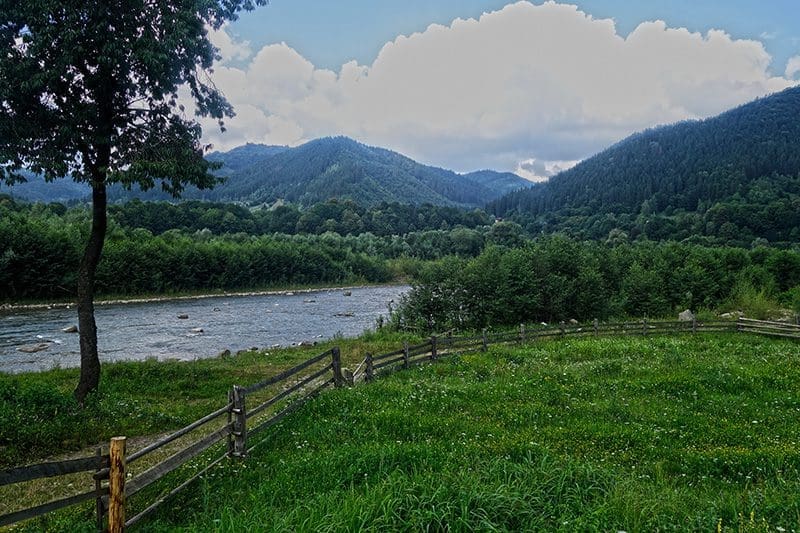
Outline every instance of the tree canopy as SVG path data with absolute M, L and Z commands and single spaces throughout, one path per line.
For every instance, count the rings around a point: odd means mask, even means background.
M 217 52 L 207 37 L 209 28 L 218 28 L 241 8 L 252 8 L 255 2 L 138 0 L 124 2 L 96 0 L 79 2 L 3 0 L 0 4 L 0 39 L 5 53 L 0 62 L 0 163 L 0 176 L 9 183 L 23 178 L 18 171 L 25 167 L 52 180 L 69 175 L 77 181 L 137 184 L 147 190 L 161 180 L 164 190 L 178 195 L 186 182 L 205 188 L 214 184 L 200 141 L 200 128 L 194 117 L 187 117 L 178 97 L 180 89 L 190 93 L 199 113 L 220 119 L 232 115 L 232 108 L 207 76 Z
M 78 307 L 81 347 L 81 377 L 76 394 L 80 401 L 99 384 L 99 363 L 93 302 L 94 275 L 101 256 L 106 229 L 107 184 L 116 183 L 148 190 L 160 182 L 163 190 L 178 196 L 187 183 L 202 188 L 213 186 L 216 180 L 210 173 L 211 164 L 204 159 L 200 125 L 194 117 L 187 116 L 180 96 L 192 101 L 198 115 L 215 117 L 220 123 L 234 111 L 208 77 L 217 51 L 207 36 L 210 29 L 218 29 L 241 10 L 265 4 L 267 0 L 72 0 L 0 0 L 0 144 L 0 178 L 7 183 L 24 180 L 22 168 L 42 175 L 49 181 L 66 176 L 91 185 L 93 207 L 92 228 L 77 276 Z

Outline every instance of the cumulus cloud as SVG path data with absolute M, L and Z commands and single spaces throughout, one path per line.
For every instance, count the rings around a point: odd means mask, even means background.
M 644 22 L 626 37 L 619 34 L 612 19 L 595 19 L 574 6 L 550 2 L 537 6 L 524 0 L 475 19 L 457 19 L 448 26 L 432 25 L 422 32 L 399 37 L 385 45 L 371 65 L 345 63 L 337 72 L 318 68 L 285 43 L 269 45 L 249 56 L 246 65 L 238 67 L 218 65 L 213 78 L 237 110 L 238 116 L 227 122 L 229 133 L 221 136 L 211 122 L 205 125 L 206 139 L 222 150 L 248 141 L 295 145 L 320 136 L 346 134 L 364 142 L 394 149 L 421 161 L 463 171 L 485 168 L 518 171 L 530 179 L 550 177 L 557 167 L 567 167 L 635 131 L 658 124 L 714 115 L 728 108 L 796 84 L 791 77 L 800 70 L 797 60 L 782 78 L 769 73 L 771 58 L 760 41 L 737 40 L 719 29 L 702 34 L 668 26 L 662 21 Z M 243 57 L 232 40 L 230 45 L 221 38 L 229 57 Z
M 513 171 L 518 175 L 533 182 L 541 182 L 546 181 L 551 177 L 578 164 L 580 160 L 564 161 L 542 161 L 534 159 L 528 159 L 519 162 L 517 168 Z
M 794 79 L 800 72 L 800 55 L 789 58 L 785 72 L 786 78 L 790 79 Z
M 232 61 L 249 59 L 253 53 L 248 41 L 237 41 L 229 34 L 229 24 L 225 23 L 219 30 L 215 30 L 208 28 L 210 41 L 219 51 L 219 55 L 223 64 Z

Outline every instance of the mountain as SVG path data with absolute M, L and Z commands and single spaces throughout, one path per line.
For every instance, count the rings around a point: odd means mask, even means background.
M 22 183 L 17 183 L 10 187 L 0 181 L 0 195 L 5 194 L 28 201 L 45 203 L 54 202 L 67 203 L 73 201 L 89 200 L 91 196 L 91 190 L 87 185 L 68 179 L 60 179 L 49 183 L 41 176 L 26 172 L 24 175 L 27 181 Z
M 393 151 L 365 145 L 345 137 L 316 139 L 298 147 L 266 152 L 253 159 L 254 163 L 230 170 L 225 182 L 211 191 L 203 192 L 203 198 L 219 201 L 237 201 L 252 204 L 271 203 L 280 199 L 309 206 L 332 198 L 349 199 L 369 207 L 384 202 L 395 202 L 418 205 L 424 203 L 478 207 L 510 191 L 530 186 L 530 182 L 513 174 L 484 171 L 463 175 L 444 169 L 423 165 Z M 231 157 L 229 153 L 219 155 L 221 161 L 228 165 Z
M 491 203 L 488 210 L 504 217 L 513 213 L 531 220 L 564 221 L 565 217 L 594 216 L 602 214 L 675 217 L 677 213 L 694 213 L 713 225 L 709 234 L 717 234 L 726 222 L 726 233 L 744 232 L 751 236 L 787 240 L 792 238 L 790 232 L 800 223 L 800 85 L 749 103 L 709 119 L 683 122 L 637 133 L 542 184 L 526 190 L 511 193 Z M 705 232 L 698 224 L 696 231 Z
M 227 152 L 212 152 L 206 158 L 210 161 L 222 163 L 223 167 L 216 172 L 219 176 L 228 176 L 241 171 L 249 167 L 261 164 L 267 159 L 290 148 L 288 146 L 270 145 L 247 143 L 247 144 L 237 147 Z
M 533 187 L 533 183 L 523 179 L 514 173 L 506 172 L 499 172 L 491 170 L 481 170 L 472 173 L 464 174 L 463 178 L 469 180 L 500 193 L 498 197 L 522 189 Z
M 461 175 L 449 170 L 424 165 L 390 150 L 365 145 L 345 137 L 318 139 L 294 148 L 256 144 L 247 144 L 228 151 L 210 153 L 207 159 L 224 164 L 216 173 L 225 181 L 212 189 L 203 191 L 189 186 L 181 196 L 186 199 L 244 203 L 256 205 L 283 200 L 307 206 L 333 198 L 348 199 L 364 206 L 374 206 L 383 202 L 419 205 L 425 203 L 447 206 L 479 207 L 512 191 L 531 186 L 530 182 L 514 174 L 487 170 Z M 59 180 L 68 186 L 63 192 L 33 177 L 28 184 L 16 185 L 6 191 L 18 197 L 43 201 L 79 199 L 87 197 L 88 189 L 67 180 Z M 134 198 L 145 200 L 174 200 L 158 188 L 143 192 L 136 189 L 129 191 L 118 185 L 109 187 L 109 201 L 118 202 Z M 29 191 L 35 192 L 35 196 L 27 196 Z

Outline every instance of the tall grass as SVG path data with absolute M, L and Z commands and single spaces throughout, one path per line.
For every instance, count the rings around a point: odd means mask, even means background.
M 325 394 L 276 427 L 248 460 L 224 465 L 197 484 L 195 491 L 179 497 L 147 527 L 155 531 L 363 531 L 479 530 L 484 531 L 688 531 L 792 531 L 800 524 L 800 360 L 796 343 L 735 335 L 699 336 L 678 338 L 576 340 L 521 348 L 499 348 L 396 374 L 363 387 Z
M 751 282 L 744 280 L 740 280 L 734 286 L 729 297 L 723 305 L 721 309 L 729 311 L 741 311 L 746 317 L 761 320 L 766 320 L 774 318 L 781 308 L 780 304 L 769 292 L 766 288 L 756 288 Z

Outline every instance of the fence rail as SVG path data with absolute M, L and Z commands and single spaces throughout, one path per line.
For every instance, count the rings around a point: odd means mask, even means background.
M 247 439 L 273 426 L 328 387 L 350 385 L 360 380 L 370 381 L 379 375 L 448 356 L 487 350 L 490 345 L 533 343 L 547 339 L 572 337 L 636 335 L 640 336 L 685 333 L 734 331 L 800 340 L 800 325 L 741 318 L 736 321 L 632 321 L 605 323 L 543 325 L 522 325 L 515 331 L 482 331 L 480 335 L 470 336 L 439 335 L 415 345 L 404 344 L 402 348 L 378 355 L 367 354 L 348 383 L 342 369 L 339 348 L 335 347 L 262 381 L 246 387 L 234 385 L 228 395 L 228 402 L 220 408 L 125 457 L 124 438 L 111 439 L 110 453 L 60 461 L 43 463 L 0 471 L 0 486 L 17 484 L 43 478 L 91 472 L 95 485 L 94 489 L 0 516 L 0 527 L 13 524 L 94 499 L 96 504 L 98 530 L 104 530 L 105 517 L 109 516 L 107 531 L 119 531 L 139 523 L 169 499 L 226 458 L 244 457 L 265 440 L 250 444 Z M 126 521 L 122 502 L 164 478 L 189 461 L 207 452 L 215 445 L 227 439 L 227 449 L 203 468 L 164 494 Z M 170 452 L 169 456 L 126 480 L 126 467 L 214 422 L 224 418 L 223 423 L 190 443 Z M 283 388 L 247 411 L 247 397 L 282 384 Z M 120 439 L 122 456 L 115 459 L 114 448 L 120 454 Z M 327 360 L 327 364 L 315 369 L 311 367 Z M 278 410 L 269 413 L 272 406 Z
M 113 453 L 54 462 L 49 462 L 0 471 L 0 486 L 29 482 L 41 478 L 93 472 L 89 479 L 95 482 L 95 489 L 16 511 L 0 516 L 0 526 L 10 525 L 95 499 L 98 531 L 121 531 L 140 522 L 159 508 L 171 497 L 187 487 L 195 480 L 227 457 L 243 457 L 255 447 L 247 447 L 248 421 L 255 426 L 248 433 L 254 435 L 272 426 L 330 385 L 343 386 L 346 382 L 342 373 L 339 349 L 333 348 L 249 387 L 232 386 L 227 403 L 209 414 L 126 456 L 124 437 L 112 439 L 109 449 L 115 448 L 120 455 L 115 461 Z M 226 439 L 229 443 L 221 456 L 216 456 L 204 467 L 126 520 L 125 515 L 125 502 L 177 470 L 188 462 L 201 456 Z M 283 388 L 248 412 L 245 398 L 282 385 Z M 137 473 L 125 471 L 137 462 L 153 462 L 154 452 L 168 453 L 167 458 L 145 465 L 146 469 Z M 203 433 L 186 445 L 179 440 L 199 431 Z M 270 407 L 281 407 L 271 415 L 267 412 Z M 327 360 L 319 369 L 313 366 Z
M 0 471 L 0 486 L 16 484 L 39 479 L 93 471 L 97 480 L 101 479 L 104 470 L 109 466 L 109 455 L 97 455 L 67 460 L 42 463 Z M 0 516 L 0 527 L 9 525 L 36 517 L 67 507 L 73 506 L 92 499 L 98 500 L 107 494 L 107 489 L 96 486 L 94 490 L 72 495 L 20 510 Z
M 747 332 L 764 335 L 800 339 L 800 325 L 745 319 L 736 321 L 727 320 L 657 321 L 623 321 L 607 323 L 594 322 L 585 324 L 531 325 L 521 324 L 516 331 L 492 331 L 484 330 L 478 336 L 455 336 L 450 334 L 431 337 L 427 342 L 377 355 L 368 354 L 358 367 L 365 369 L 354 380 L 370 381 L 377 375 L 386 373 L 441 356 L 460 354 L 487 350 L 490 345 L 517 343 L 528 343 L 551 339 L 599 336 L 642 336 L 681 333 L 714 332 Z

